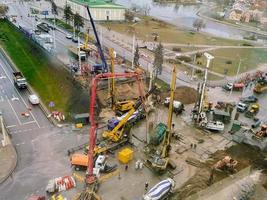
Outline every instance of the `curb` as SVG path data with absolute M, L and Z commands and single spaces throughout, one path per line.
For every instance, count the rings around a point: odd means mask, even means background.
M 0 184 L 1 184 L 6 180 L 9 178 L 9 177 L 14 171 L 17 165 L 18 159 L 17 152 L 15 148 L 12 143 L 12 142 L 10 142 L 11 148 L 14 156 L 12 164 L 9 171 L 4 177 L 0 179 Z M 7 136 L 9 139 L 11 141 L 9 136 L 9 132 L 6 128 L 4 124 L 4 129 L 6 129 L 7 135 Z
M 44 103 L 40 100 L 40 102 L 39 106 L 42 111 L 43 111 L 46 116 L 46 117 L 53 125 L 58 126 L 59 126 L 56 122 L 51 116 L 49 119 L 48 114 L 49 116 L 50 112 L 45 106 Z M 0 49 L 0 53 L 4 56 L 8 63 L 10 65 L 14 72 L 15 71 L 19 71 L 18 69 L 11 59 L 7 54 L 3 48 L 1 46 Z M 28 84 L 27 90 L 28 90 L 30 94 L 35 93 L 33 88 L 29 85 Z

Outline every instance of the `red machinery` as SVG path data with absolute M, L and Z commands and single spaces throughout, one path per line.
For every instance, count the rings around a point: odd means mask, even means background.
M 143 97 L 140 83 L 140 75 L 137 73 L 102 73 L 104 74 L 99 74 L 94 77 L 92 81 L 91 89 L 90 108 L 90 121 L 91 127 L 89 131 L 89 140 L 88 159 L 88 164 L 86 182 L 86 183 L 90 184 L 95 182 L 95 178 L 93 174 L 94 160 L 94 151 L 96 139 L 96 129 L 97 125 L 94 119 L 95 102 L 96 98 L 97 85 L 98 81 L 105 79 L 116 78 L 135 78 L 138 82 L 139 91 L 141 96 L 142 97 Z

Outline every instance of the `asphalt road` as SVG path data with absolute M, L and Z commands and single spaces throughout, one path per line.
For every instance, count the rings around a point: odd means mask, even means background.
M 12 69 L 0 53 L 0 105 L 6 125 L 12 137 L 12 141 L 18 153 L 18 163 L 13 175 L 0 186 L 0 200 L 26 199 L 32 194 L 44 194 L 45 188 L 49 179 L 61 176 L 69 175 L 71 172 L 68 155 L 66 155 L 67 149 L 84 143 L 87 139 L 87 134 L 82 134 L 71 131 L 71 127 L 57 128 L 52 125 L 41 110 L 39 106 L 32 106 L 28 101 L 29 92 L 26 90 L 19 90 L 14 87 L 12 77 Z M 22 116 L 21 113 L 29 111 L 30 115 L 29 117 Z M 31 107 L 31 111 L 27 109 Z

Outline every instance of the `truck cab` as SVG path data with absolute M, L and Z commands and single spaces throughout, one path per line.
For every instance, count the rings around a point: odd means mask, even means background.
M 27 83 L 26 79 L 22 74 L 21 72 L 13 72 L 14 78 L 14 85 L 18 87 L 20 89 L 27 88 Z

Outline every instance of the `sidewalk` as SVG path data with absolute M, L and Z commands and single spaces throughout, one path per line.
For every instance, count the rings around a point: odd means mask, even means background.
M 4 147 L 2 142 L 3 138 L 2 130 L 0 127 L 0 160 L 1 158 L 0 165 L 0 184 L 6 180 L 12 173 L 14 170 L 17 164 L 17 153 L 8 135 L 9 134 L 6 134 L 6 144 Z M 8 132 L 5 130 L 5 134 L 6 133 Z M 5 127 L 3 128 L 5 129 Z

